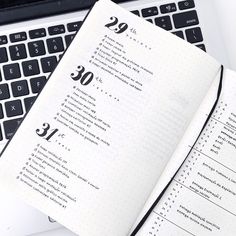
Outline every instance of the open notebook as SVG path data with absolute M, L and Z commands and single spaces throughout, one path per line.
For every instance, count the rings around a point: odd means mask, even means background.
M 68 49 L 46 85 L 1 156 L 0 163 L 0 187 L 18 195 L 28 203 L 47 214 L 79 235 L 84 236 L 163 235 L 235 235 L 236 196 L 236 76 L 234 72 L 225 69 L 215 60 L 197 48 L 139 18 L 107 0 L 100 0 L 94 6 L 87 17 L 81 29 Z

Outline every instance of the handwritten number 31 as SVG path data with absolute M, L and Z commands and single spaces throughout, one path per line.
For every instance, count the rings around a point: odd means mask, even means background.
M 113 16 L 113 17 L 110 18 L 111 22 L 105 25 L 105 27 L 106 27 L 118 34 L 122 33 L 128 29 L 128 25 L 125 23 L 118 23 L 118 18 Z
M 36 132 L 39 137 L 46 137 L 44 138 L 48 141 L 50 141 L 50 140 L 58 131 L 58 129 L 54 129 L 50 130 L 50 124 L 46 123 L 43 123 L 43 125 L 42 129 L 36 129 Z

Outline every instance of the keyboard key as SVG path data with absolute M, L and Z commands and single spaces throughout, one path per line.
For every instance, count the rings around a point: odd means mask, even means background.
M 82 25 L 82 21 L 77 21 L 79 22 L 74 22 L 67 24 L 67 28 L 69 32 L 78 31 Z
M 66 43 L 66 47 L 68 47 L 74 38 L 75 36 L 75 34 L 70 34 L 72 35 L 66 35 L 65 38 Z
M 3 45 L 8 43 L 7 36 L 6 35 L 2 35 L 1 37 L 0 35 L 0 45 Z
M 3 139 L 2 129 L 0 125 L 0 141 L 4 140 Z
M 52 53 L 63 52 L 64 50 L 63 42 L 61 37 L 59 37 L 55 38 L 47 39 L 47 44 L 49 53 Z
M 46 36 L 46 30 L 44 28 L 41 28 L 37 29 L 29 31 L 29 35 L 31 39 L 34 39 L 44 37 Z
M 21 100 L 13 100 L 15 101 L 10 101 L 5 103 L 5 106 L 7 117 L 11 117 L 21 115 L 23 114 L 23 110 Z
M 206 52 L 206 48 L 204 44 L 195 45 L 197 46 L 197 47 Z
M 182 10 L 193 8 L 195 7 L 194 1 L 192 0 L 185 0 L 187 1 L 182 1 L 178 3 L 179 9 Z
M 11 83 L 12 91 L 14 97 L 18 97 L 22 96 L 27 95 L 29 94 L 29 90 L 28 85 L 26 80 L 23 80 L 19 81 Z
M 8 61 L 8 58 L 6 48 L 0 48 L 0 63 L 3 63 Z
M 191 43 L 195 43 L 202 42 L 203 40 L 203 38 L 201 30 L 198 26 L 197 28 L 188 29 L 184 32 L 186 32 L 187 41 Z
M 195 25 L 199 24 L 198 15 L 197 17 L 197 13 L 194 9 L 193 11 L 190 11 L 182 13 L 174 14 L 173 17 L 175 28 L 181 28 Z
M 54 26 L 48 28 L 49 35 L 55 35 L 65 33 L 65 26 L 63 25 L 58 25 Z
M 16 60 L 23 59 L 27 57 L 25 45 L 23 44 L 17 44 L 19 45 L 10 46 L 9 49 L 11 58 L 13 61 Z
M 8 84 L 0 84 L 0 100 L 2 100 L 10 98 L 10 94 Z
M 0 70 L 0 81 L 2 81 L 2 75 Z
M 144 17 L 148 17 L 153 16 L 158 14 L 158 10 L 157 7 L 149 7 L 151 8 L 146 8 L 141 10 L 143 18 Z
M 56 66 L 57 64 L 57 60 L 55 56 L 50 56 L 52 57 L 42 58 L 41 60 L 42 68 L 44 73 L 52 72 Z
M 2 104 L 0 104 L 0 119 L 3 119 L 4 118 L 4 114 L 3 111 Z
M 45 76 L 43 76 L 39 77 L 30 79 L 30 82 L 33 94 L 34 93 L 39 93 L 42 89 L 46 83 L 47 81 Z
M 151 19 L 146 19 L 148 22 L 153 23 L 153 20 Z
M 33 104 L 36 99 L 37 96 L 32 96 L 34 97 L 28 97 L 24 99 L 24 102 L 26 111 L 30 111 L 29 110 Z
M 184 35 L 182 31 L 176 31 L 171 33 L 173 33 L 173 34 L 183 39 L 184 39 Z
M 2 105 L 0 103 L 0 119 L 4 118 L 4 115 Z
M 21 119 L 14 119 L 12 120 L 4 121 L 3 123 L 5 135 L 6 139 L 10 139 L 15 132 L 21 121 Z
M 10 98 L 10 96 L 8 84 L 0 84 L 0 100 L 2 100 Z
M 134 15 L 140 16 L 140 14 L 138 10 L 134 10 L 130 12 L 134 14 L 136 14 Z
M 26 40 L 27 38 L 26 32 L 20 32 L 18 33 L 10 34 L 10 41 L 13 42 L 17 42 Z
M 46 54 L 46 52 L 43 40 L 39 40 L 41 41 L 37 41 L 28 43 L 29 53 L 31 57 L 34 57 L 44 55 Z
M 160 8 L 161 13 L 163 14 L 173 12 L 177 10 L 176 4 L 175 3 L 171 3 L 169 4 L 161 5 Z
M 31 76 L 36 75 L 40 73 L 38 62 L 37 60 L 29 60 L 31 61 L 27 61 L 22 63 L 23 71 L 25 76 Z
M 155 24 L 160 27 L 166 30 L 170 30 L 172 29 L 172 25 L 171 20 L 169 16 L 162 16 L 164 17 L 159 17 L 155 18 Z
M 3 68 L 5 79 L 8 80 L 20 78 L 21 76 L 19 65 L 18 63 L 13 63 L 15 64 L 4 65 Z

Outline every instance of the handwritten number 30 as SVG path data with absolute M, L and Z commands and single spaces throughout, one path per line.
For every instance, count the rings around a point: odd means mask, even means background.
M 76 72 L 71 74 L 71 78 L 76 81 L 78 81 L 79 80 L 82 86 L 83 85 L 85 86 L 91 83 L 93 79 L 94 76 L 92 72 L 85 72 L 85 68 L 82 66 L 78 66 Z
M 109 23 L 104 26 L 106 27 L 118 34 L 122 33 L 126 30 L 128 29 L 128 25 L 125 23 L 119 23 L 118 25 L 118 21 L 117 17 L 113 17 L 115 16 L 111 17 L 110 20 L 113 21 Z

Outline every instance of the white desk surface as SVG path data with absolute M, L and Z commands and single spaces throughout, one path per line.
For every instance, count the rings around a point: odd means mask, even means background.
M 77 236 L 77 235 L 68 230 L 64 228 L 60 228 L 60 229 L 50 231 L 38 234 L 32 235 L 33 236 Z
M 218 5 L 218 9 L 222 9 L 222 16 L 221 14 L 222 19 L 226 20 L 226 21 L 229 26 L 228 28 L 231 42 L 235 46 L 231 49 L 236 53 L 236 28 L 236 18 L 235 20 L 236 1 L 234 0 L 214 0 Z M 33 236 L 76 236 L 76 234 L 74 234 L 68 230 L 64 228 L 60 228 L 60 229 L 50 231 L 38 234 L 32 235 Z M 235 70 L 236 70 L 236 68 L 232 68 Z M 196 1 L 198 0 L 194 0 Z

